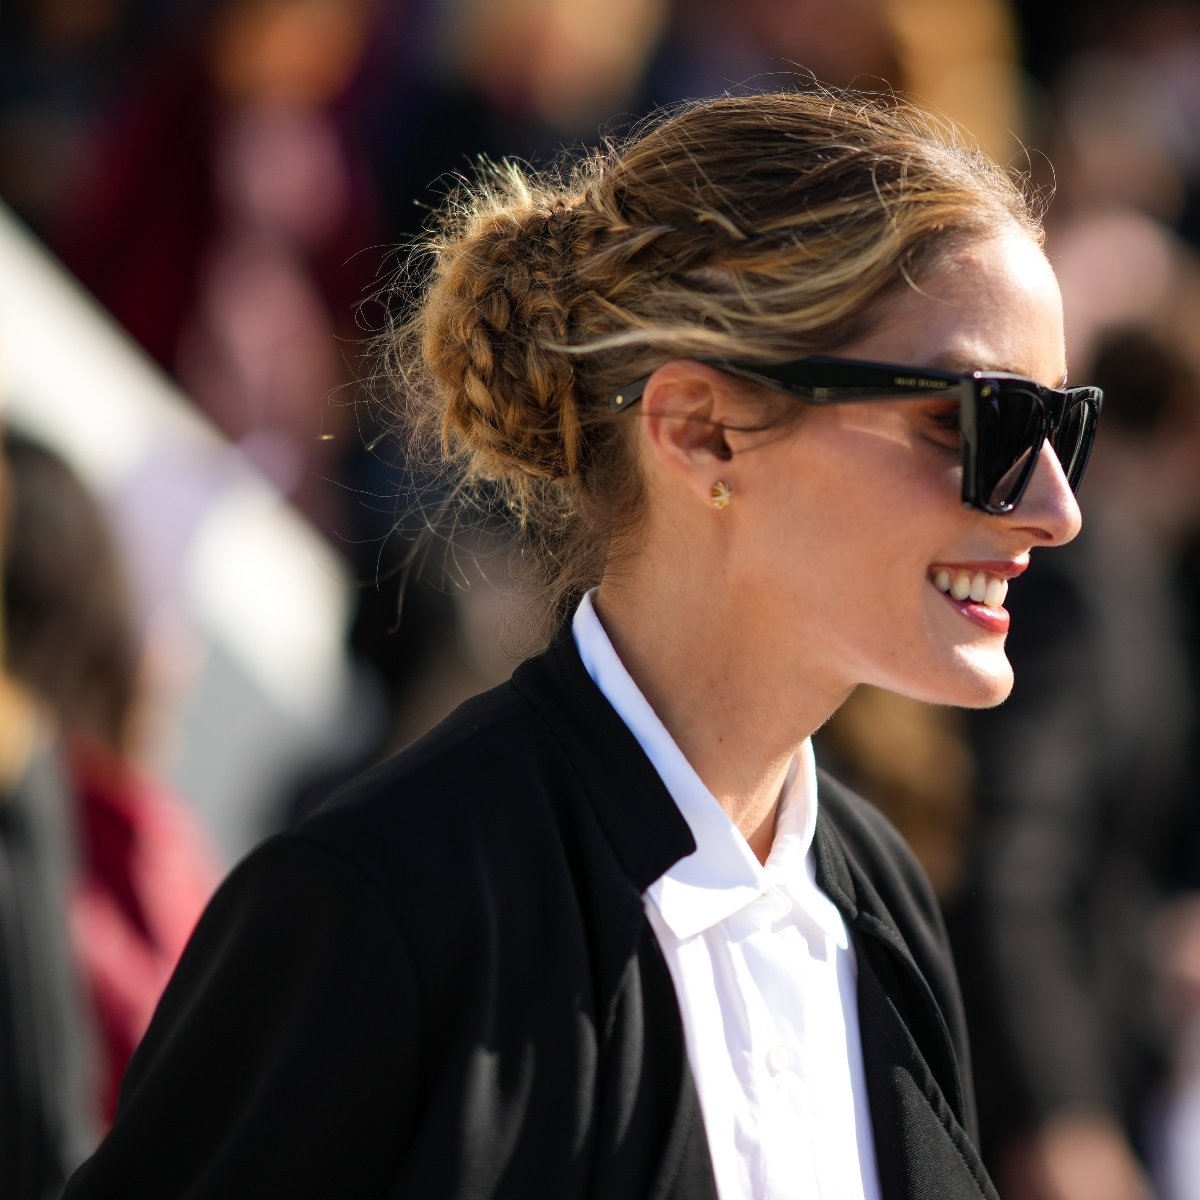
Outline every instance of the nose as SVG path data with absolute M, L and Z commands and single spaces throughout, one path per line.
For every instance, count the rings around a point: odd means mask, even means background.
M 1078 535 L 1082 524 L 1082 516 L 1075 496 L 1069 484 L 1058 456 L 1048 441 L 1041 448 L 1038 459 L 1020 502 L 1007 517 L 1018 526 L 1030 532 L 1037 544 L 1050 546 L 1065 545 Z

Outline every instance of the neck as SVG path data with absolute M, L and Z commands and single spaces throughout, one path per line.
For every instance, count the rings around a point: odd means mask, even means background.
M 651 600 L 629 580 L 603 583 L 596 599 L 597 612 L 619 657 L 700 778 L 722 806 L 762 862 L 771 849 L 779 798 L 791 761 L 805 739 L 827 719 L 845 696 L 821 693 L 805 683 L 803 670 L 784 658 L 733 613 L 723 613 L 712 598 L 679 593 Z

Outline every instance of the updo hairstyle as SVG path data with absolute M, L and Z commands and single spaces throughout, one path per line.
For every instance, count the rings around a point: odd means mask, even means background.
M 851 93 L 788 92 L 724 97 L 676 109 L 627 141 L 541 177 L 510 162 L 488 167 L 449 200 L 422 249 L 429 259 L 422 293 L 390 341 L 404 416 L 440 457 L 461 495 L 485 482 L 515 516 L 553 621 L 565 615 L 638 534 L 644 499 L 632 445 L 638 410 L 612 415 L 606 406 L 610 394 L 672 359 L 722 355 L 771 362 L 835 351 L 869 332 L 887 301 L 965 243 L 1011 221 L 1040 240 L 1040 219 L 1018 180 L 960 141 L 953 129 L 894 98 Z M 802 406 L 758 391 L 754 419 L 782 420 Z

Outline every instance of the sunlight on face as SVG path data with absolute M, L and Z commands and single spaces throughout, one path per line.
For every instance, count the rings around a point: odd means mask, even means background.
M 997 704 L 1011 689 L 1012 673 L 1003 649 L 1008 622 L 1002 595 L 1027 564 L 1030 549 L 1067 542 L 1078 530 L 1079 512 L 1052 451 L 1045 447 L 1025 496 L 1014 513 L 994 517 L 962 506 L 960 454 L 953 403 L 933 398 L 808 408 L 788 435 L 739 446 L 746 458 L 737 500 L 739 531 L 729 562 L 747 621 L 757 621 L 815 684 L 835 691 L 868 682 L 927 701 L 972 706 Z M 892 300 L 875 332 L 836 353 L 844 357 L 963 371 L 979 369 L 1015 372 L 1053 386 L 1065 373 L 1061 296 L 1051 268 L 1035 242 L 1014 226 L 969 246 Z

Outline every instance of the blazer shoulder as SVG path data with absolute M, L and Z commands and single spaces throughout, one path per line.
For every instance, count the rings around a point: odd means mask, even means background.
M 349 859 L 403 863 L 414 855 L 446 855 L 445 868 L 452 871 L 470 843 L 483 837 L 502 851 L 505 840 L 518 841 L 529 822 L 547 820 L 545 780 L 570 771 L 545 724 L 508 682 L 464 703 L 433 729 L 397 753 L 338 788 L 293 830 L 307 839 L 327 846 Z
M 423 738 L 343 788 L 300 827 L 308 835 L 339 846 L 344 855 L 368 861 L 395 885 L 400 864 L 412 875 L 440 888 L 442 876 L 462 878 L 478 889 L 495 885 L 503 895 L 545 879 L 551 863 L 639 894 L 680 858 L 695 849 L 690 831 L 650 761 L 584 668 L 569 635 L 520 666 L 509 681 L 463 705 Z

